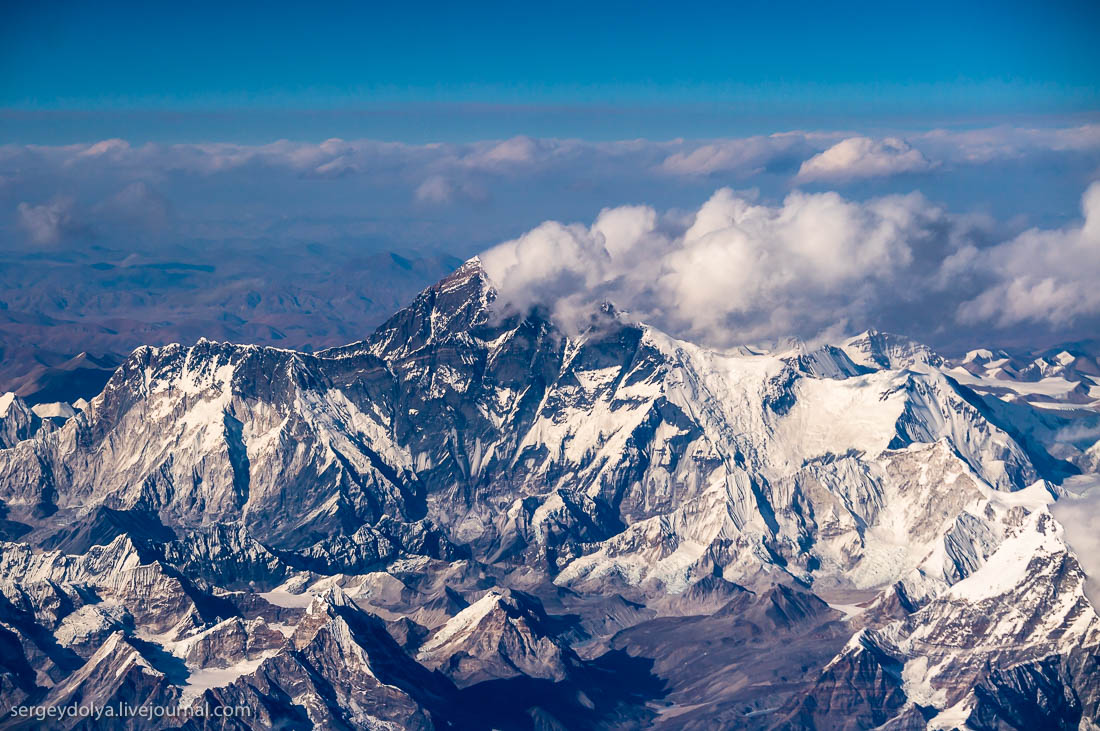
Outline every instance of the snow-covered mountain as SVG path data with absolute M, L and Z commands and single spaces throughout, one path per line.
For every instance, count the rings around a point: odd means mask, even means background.
M 0 398 L 0 642 L 0 700 L 5 707 L 79 702 L 248 707 L 234 728 L 1094 728 L 1100 709 L 1100 621 L 1089 599 L 1081 521 L 1059 522 L 1050 506 L 1087 505 L 1100 457 L 1100 416 L 1090 400 L 1024 398 L 1053 378 L 1092 384 L 1091 360 L 1054 355 L 1035 380 L 982 351 L 956 363 L 900 336 L 869 332 L 829 346 L 715 352 L 630 321 L 608 304 L 577 334 L 564 333 L 537 311 L 521 317 L 495 311 L 493 288 L 475 259 L 419 296 L 363 342 L 315 353 L 208 342 L 135 350 L 93 400 L 69 416 L 40 416 L 13 395 Z
M 1100 364 L 1095 343 L 1078 343 L 1025 357 L 1013 356 L 1006 352 L 978 349 L 968 352 L 965 357 L 951 364 L 952 375 L 976 391 L 997 396 L 1007 400 L 1022 402 L 1049 409 L 1077 409 L 1100 410 Z

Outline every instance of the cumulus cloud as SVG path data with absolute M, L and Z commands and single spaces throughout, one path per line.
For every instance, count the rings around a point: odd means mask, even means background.
M 932 165 L 921 152 L 899 138 L 890 137 L 879 140 L 866 137 L 852 137 L 839 142 L 804 162 L 798 171 L 797 179 L 805 182 L 821 180 L 843 180 L 876 177 L 929 170 Z
M 908 332 L 951 325 L 974 327 L 988 336 L 990 325 L 1008 330 L 1026 322 L 1065 327 L 1080 318 L 1100 317 L 1100 184 L 1091 184 L 1082 199 L 1083 221 L 1055 229 L 1032 229 L 998 244 L 994 238 L 995 226 L 984 216 L 951 214 L 916 193 L 854 201 L 835 193 L 792 192 L 778 205 L 759 204 L 752 196 L 721 188 L 696 211 L 660 213 L 649 205 L 604 209 L 590 226 L 549 221 L 482 254 L 483 265 L 498 290 L 500 311 L 523 311 L 534 306 L 547 306 L 565 327 L 579 327 L 599 303 L 606 301 L 678 336 L 720 346 L 795 336 L 812 337 L 827 329 L 898 328 Z
M 17 222 L 33 243 L 41 245 L 53 245 L 58 243 L 64 235 L 77 229 L 73 214 L 73 200 L 68 198 L 60 198 L 45 204 L 33 205 L 26 202 L 19 203 L 17 207 Z
M 1100 183 L 1095 181 L 1082 197 L 1082 224 L 1051 230 L 1031 229 L 1008 242 L 984 251 L 971 247 L 962 249 L 954 256 L 965 261 L 976 273 L 991 280 L 980 294 L 962 303 L 959 308 L 959 319 L 965 323 L 991 322 L 1003 328 L 1025 322 L 1045 322 L 1060 326 L 1082 316 L 1100 314 Z
M 604 299 L 676 334 L 719 345 L 797 334 L 810 335 L 847 320 L 863 320 L 886 301 L 895 299 L 898 278 L 917 276 L 920 257 L 913 247 L 934 239 L 945 214 L 918 195 L 884 197 L 861 203 L 847 200 L 835 193 L 792 193 L 778 206 L 761 205 L 726 188 L 719 190 L 685 222 L 661 216 L 651 207 L 635 206 L 603 210 L 591 226 L 547 222 L 520 237 L 494 247 L 481 255 L 483 266 L 498 291 L 498 308 L 524 310 L 534 305 L 547 305 L 566 326 L 574 325 Z

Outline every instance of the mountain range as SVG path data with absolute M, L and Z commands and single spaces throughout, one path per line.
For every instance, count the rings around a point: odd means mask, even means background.
M 13 393 L 0 397 L 0 699 L 2 708 L 83 704 L 248 709 L 224 728 L 453 729 L 977 729 L 1098 728 L 1100 715 L 1100 633 L 1088 544 L 1100 467 L 1100 368 L 1091 342 L 1022 359 L 980 348 L 954 361 L 902 336 L 870 331 L 832 344 L 792 343 L 719 352 L 663 333 L 606 304 L 577 332 L 561 329 L 540 309 L 515 314 L 497 306 L 492 283 L 475 258 L 423 292 L 364 341 L 314 352 L 216 342 L 137 348 L 112 370 L 99 394 L 66 409 L 43 409 Z M 132 717 L 121 728 L 166 728 L 165 722 Z M 92 719 L 69 718 L 59 728 L 98 728 Z M 205 728 L 203 718 L 174 720 L 176 728 Z M 4 727 L 34 727 L 12 715 Z
M 210 338 L 310 350 L 346 343 L 379 324 L 424 288 L 462 263 L 452 256 L 403 248 L 398 251 L 379 250 L 371 240 L 360 239 L 322 243 L 292 243 L 268 239 L 227 242 L 197 240 L 173 243 L 172 247 L 112 246 L 102 239 L 81 248 L 0 249 L 0 392 L 14 391 L 31 404 L 90 399 L 101 390 L 111 373 L 134 347 Z

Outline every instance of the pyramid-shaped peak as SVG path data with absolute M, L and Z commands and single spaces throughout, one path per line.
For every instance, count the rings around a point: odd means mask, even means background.
M 917 364 L 939 365 L 943 363 L 943 359 L 929 347 L 906 336 L 869 329 L 845 341 L 840 347 L 855 364 L 875 369 L 896 369 L 909 368 Z

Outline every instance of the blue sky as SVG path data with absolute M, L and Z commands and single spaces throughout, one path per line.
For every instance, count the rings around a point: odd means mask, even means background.
M 411 141 L 459 141 L 521 134 L 596 139 L 710 137 L 800 128 L 978 126 L 1000 121 L 1089 115 L 1099 107 L 1100 5 L 1094 2 L 962 3 L 935 2 L 563 3 L 334 3 L 321 8 L 294 3 L 52 3 L 6 2 L 0 27 L 0 133 L 7 142 L 60 143 L 110 136 L 167 141 L 214 139 L 256 142 L 279 138 L 370 137 Z

